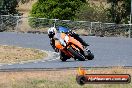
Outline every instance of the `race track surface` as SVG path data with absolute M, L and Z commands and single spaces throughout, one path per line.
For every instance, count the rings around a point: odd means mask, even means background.
M 4 32 L 2 33 L 0 33 L 0 45 L 10 45 L 23 47 L 34 48 L 38 49 L 45 50 L 49 51 L 49 53 L 52 53 L 53 56 L 49 58 L 49 57 L 40 61 L 31 62 L 27 63 L 9 64 L 6 65 L 0 64 L 0 69 L 12 69 L 17 68 L 15 69 L 26 68 L 63 68 L 80 67 L 78 66 L 87 67 L 99 67 L 118 66 L 132 66 L 132 39 L 128 38 L 110 37 L 97 37 L 81 36 L 84 40 L 90 44 L 89 49 L 93 52 L 95 56 L 94 60 L 88 61 L 90 60 L 82 61 L 75 61 L 72 59 L 66 61 L 68 62 L 61 62 L 58 57 L 58 54 L 51 52 L 53 50 L 50 45 L 49 42 L 48 36 L 45 34 L 31 34 L 17 33 L 11 32 L 13 33 Z

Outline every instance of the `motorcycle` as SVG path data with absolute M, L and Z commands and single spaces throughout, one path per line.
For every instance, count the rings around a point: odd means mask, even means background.
M 92 52 L 88 49 L 85 49 L 81 43 L 75 39 L 73 38 L 75 37 L 72 37 L 68 34 L 64 33 L 60 33 L 60 39 L 59 40 L 55 40 L 55 46 L 58 50 L 59 49 L 60 54 L 60 58 L 62 61 L 66 61 L 67 59 L 74 58 L 75 60 L 78 59 L 80 61 L 85 61 L 86 59 L 91 60 L 95 57 L 94 56 Z

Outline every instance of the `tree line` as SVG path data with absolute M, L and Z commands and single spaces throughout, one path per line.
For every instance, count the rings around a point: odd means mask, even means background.
M 128 23 L 131 9 L 131 0 L 106 0 L 107 2 L 110 6 L 106 8 L 102 5 L 98 6 L 95 5 L 91 6 L 86 0 L 38 0 L 32 7 L 32 9 L 30 13 L 30 16 L 35 17 L 42 17 L 51 19 L 54 18 L 64 20 L 79 20 L 94 21 L 109 22 L 113 22 L 118 24 L 121 23 Z M 19 11 L 17 11 L 18 3 L 18 1 L 22 3 L 27 3 L 31 0 L 0 0 L 0 15 L 20 15 Z

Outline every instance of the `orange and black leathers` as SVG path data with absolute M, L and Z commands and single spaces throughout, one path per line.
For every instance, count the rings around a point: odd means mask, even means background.
M 77 40 L 84 46 L 89 46 L 79 35 L 73 32 L 72 32 L 70 33 L 69 33 L 71 37 L 73 37 Z
M 70 49 L 71 47 L 75 49 L 76 50 L 81 51 L 79 50 L 84 50 L 83 45 L 77 40 L 73 37 L 72 37 L 69 35 L 64 33 L 60 33 L 60 40 L 55 40 L 55 47 L 61 51 L 61 52 L 65 53 L 65 55 L 69 57 L 73 57 L 72 53 L 69 51 L 69 47 Z M 67 44 L 65 45 L 66 44 L 63 45 L 63 40 L 67 42 L 64 42 Z M 68 37 L 68 41 L 64 38 Z M 62 41 L 60 41 L 61 39 Z
M 66 33 L 68 34 L 72 37 L 79 41 L 83 46 L 89 46 L 79 35 L 73 32 L 68 32 L 70 33 Z M 55 46 L 55 40 L 52 38 L 50 38 L 50 44 L 55 51 L 56 53 L 58 51 Z
M 59 52 L 59 51 L 55 46 L 55 41 L 52 37 L 50 40 L 50 45 L 51 45 L 55 52 Z

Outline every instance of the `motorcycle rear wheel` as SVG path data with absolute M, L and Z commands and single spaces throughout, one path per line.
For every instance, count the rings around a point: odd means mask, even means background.
M 89 54 L 85 57 L 89 60 L 93 60 L 94 58 L 93 52 L 92 54 L 91 51 L 86 52 Z

